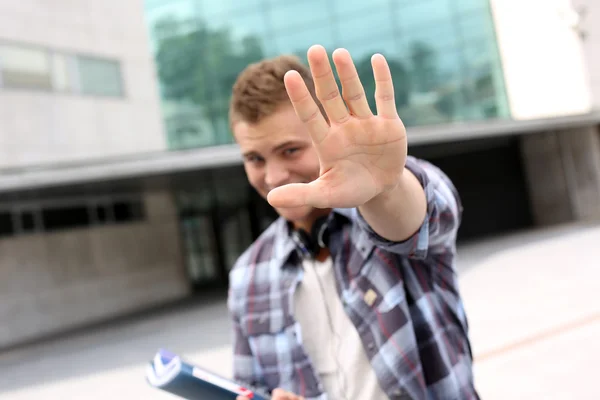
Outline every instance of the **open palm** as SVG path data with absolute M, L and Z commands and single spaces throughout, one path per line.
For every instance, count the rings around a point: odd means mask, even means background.
M 371 59 L 376 86 L 375 95 L 377 115 L 372 114 L 354 64 L 348 51 L 341 49 L 335 51 L 332 57 L 342 85 L 342 98 L 333 74 L 326 51 L 322 46 L 312 46 L 308 52 L 308 59 L 318 98 L 326 112 L 329 122 L 323 116 L 298 72 L 290 70 L 284 78 L 287 92 L 297 115 L 306 124 L 319 157 L 321 170 L 319 178 L 309 184 L 288 184 L 272 190 L 267 197 L 273 207 L 294 207 L 308 205 L 320 208 L 341 208 L 361 206 L 379 194 L 396 186 L 403 172 L 407 156 L 407 140 L 405 128 L 397 113 L 395 104 L 393 83 L 388 65 L 384 57 L 378 53 Z

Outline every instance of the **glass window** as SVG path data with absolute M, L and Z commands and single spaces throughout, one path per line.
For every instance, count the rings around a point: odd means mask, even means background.
M 350 13 L 355 13 L 358 11 L 371 12 L 374 10 L 380 10 L 384 8 L 388 9 L 389 14 L 390 0 L 373 0 L 369 1 L 361 0 L 331 0 L 333 4 L 333 8 L 336 15 L 344 15 Z
M 0 81 L 4 87 L 13 88 L 52 89 L 52 81 L 50 69 L 49 55 L 47 51 L 40 49 L 30 48 L 11 45 L 0 45 L 0 70 L 1 76 Z
M 452 3 L 454 0 L 410 0 L 395 3 L 396 7 L 395 14 L 400 26 L 402 33 L 407 32 L 407 28 L 420 27 L 438 21 L 450 23 L 450 19 L 453 9 Z
M 91 218 L 88 208 L 84 205 L 74 205 L 72 206 L 67 206 L 59 208 L 50 208 L 42 210 L 42 218 L 44 229 L 45 231 L 50 232 L 60 230 L 72 229 L 80 227 L 88 227 L 91 223 Z
M 179 149 L 195 147 L 208 146 L 215 143 L 215 134 L 213 126 L 210 121 L 203 105 L 195 104 L 191 102 L 185 102 L 169 101 L 163 103 L 163 114 L 170 147 Z
M 388 34 L 393 37 L 393 30 L 392 17 L 390 13 L 389 7 L 383 7 L 379 9 L 371 9 L 363 13 L 340 16 L 336 17 L 339 35 L 339 40 L 346 43 L 352 43 L 349 41 L 363 39 L 372 35 L 372 32 L 377 32 L 378 35 Z
M 203 48 L 203 58 L 199 58 L 196 64 L 202 71 L 205 81 L 203 100 L 213 106 L 215 101 L 226 103 L 229 99 L 231 89 L 239 73 L 249 64 L 260 60 L 266 57 L 274 56 L 276 44 L 270 39 L 265 27 L 265 14 L 252 12 L 247 15 L 229 16 L 222 20 L 216 18 L 211 20 L 210 26 Z
M 495 41 L 495 34 L 492 21 L 487 10 L 477 11 L 464 14 L 457 19 L 461 38 L 465 41 L 484 39 L 491 41 Z
M 366 61 L 370 63 L 371 56 L 377 53 L 383 54 L 387 59 L 392 58 L 397 59 L 401 58 L 397 43 L 393 35 L 385 35 L 380 37 L 369 37 L 368 40 L 356 41 L 348 41 L 342 40 L 340 46 L 345 47 L 350 53 L 355 63 L 358 63 L 362 60 Z
M 330 8 L 325 6 L 318 0 L 305 0 L 303 1 L 292 1 L 288 2 L 278 1 L 269 7 L 268 12 L 271 29 L 277 34 L 287 32 L 294 30 L 299 26 L 314 25 L 318 25 L 322 24 L 326 26 L 331 26 L 332 17 L 330 12 Z
M 197 2 L 190 0 L 162 0 L 160 1 L 146 2 L 146 17 L 151 28 L 160 20 L 167 18 L 171 18 L 180 21 L 185 20 L 199 16 L 198 13 L 198 6 Z
M 224 16 L 228 14 L 237 13 L 241 11 L 250 11 L 247 13 L 264 10 L 266 1 L 267 0 L 213 0 L 209 1 L 193 0 L 194 3 L 202 3 L 202 7 L 199 7 L 200 13 L 199 15 L 210 20 L 216 16 Z
M 77 56 L 77 66 L 81 93 L 89 95 L 110 96 L 123 96 L 123 91 L 120 66 L 118 62 L 87 57 Z
M 509 110 L 505 92 L 502 68 L 500 60 L 494 43 L 484 40 L 467 43 L 463 50 L 466 65 L 465 72 L 465 78 L 470 82 L 469 91 L 469 105 L 471 109 L 472 118 L 480 119 L 487 118 L 505 117 L 509 115 Z
M 461 78 L 460 74 L 461 66 L 460 54 L 456 49 L 450 48 L 444 49 L 438 53 L 432 51 L 428 48 L 417 45 L 409 49 L 408 59 L 410 60 L 409 67 L 410 76 L 407 80 L 410 91 L 409 100 L 404 108 L 398 110 L 405 124 L 409 126 L 445 123 L 460 119 L 461 97 Z
M 230 131 L 229 126 L 228 111 L 228 107 L 224 106 L 218 106 L 207 109 L 207 117 L 211 124 L 215 135 L 215 145 L 233 143 L 233 137 Z
M 306 54 L 311 45 L 318 44 L 323 45 L 329 54 L 337 47 L 334 38 L 332 28 L 330 24 L 318 24 L 316 25 L 308 26 L 283 33 L 275 34 L 275 42 L 279 50 L 283 53 L 292 53 L 296 54 L 304 60 L 306 60 Z
M 36 227 L 36 217 L 40 210 L 22 210 L 20 214 L 21 233 L 32 233 L 39 229 L 39 227 Z
M 385 56 L 389 66 L 394 84 L 396 105 L 399 108 L 407 103 L 409 94 L 408 64 L 404 58 L 400 56 L 393 36 L 386 35 L 379 38 L 375 37 L 363 42 L 349 42 L 346 47 L 352 56 L 365 91 L 366 97 L 373 112 L 376 113 L 376 108 L 374 95 L 375 91 L 375 83 L 372 70 L 371 59 L 372 55 L 379 52 Z
M 177 148 L 231 143 L 227 114 L 231 88 L 240 71 L 253 62 L 280 54 L 297 54 L 305 63 L 308 47 L 320 43 L 331 53 L 338 47 L 346 47 L 352 54 L 372 107 L 374 88 L 370 59 L 373 53 L 383 53 L 389 61 L 394 79 L 397 106 L 407 125 L 437 124 L 469 119 L 485 119 L 492 115 L 507 115 L 502 69 L 499 62 L 488 0 L 374 0 L 370 3 L 359 0 L 296 1 L 286 0 L 250 0 L 246 2 L 189 0 L 148 0 L 155 8 L 147 11 L 148 26 L 153 29 L 159 19 L 169 15 L 174 17 L 169 23 L 163 22 L 161 34 L 151 35 L 160 83 L 163 104 L 170 104 L 172 112 L 165 114 L 170 146 Z
M 11 212 L 9 211 L 0 211 L 0 237 L 11 236 L 15 234 L 14 224 Z
M 467 69 L 471 73 L 482 68 L 489 69 L 492 64 L 499 63 L 499 58 L 496 51 L 495 45 L 486 40 L 479 40 L 477 41 L 471 41 L 465 44 L 461 49 L 463 54 Z
M 459 13 L 471 11 L 475 10 L 488 9 L 489 0 L 452 0 L 452 7 Z
M 439 53 L 443 49 L 453 48 L 458 47 L 459 39 L 456 27 L 452 24 L 450 20 L 444 20 L 433 24 L 429 24 L 405 30 L 402 30 L 401 40 L 410 48 L 417 46 L 426 47 L 435 53 Z
M 205 94 L 210 83 L 206 70 L 211 67 L 209 63 L 214 57 L 206 51 L 211 33 L 201 26 L 192 32 L 161 37 L 156 43 L 155 61 L 161 86 L 161 92 L 165 101 L 191 101 L 196 103 L 209 96 Z
M 262 12 L 250 12 L 242 14 L 217 16 L 207 19 L 206 18 L 208 30 L 212 32 L 227 32 L 229 39 L 233 42 L 238 42 L 249 37 L 258 37 L 262 41 L 268 38 L 266 26 L 266 15 Z

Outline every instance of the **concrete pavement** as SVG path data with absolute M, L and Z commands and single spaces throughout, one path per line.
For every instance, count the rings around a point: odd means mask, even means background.
M 600 372 L 597 361 L 600 354 L 600 226 L 570 225 L 542 231 L 524 233 L 461 246 L 459 265 L 461 287 L 469 317 L 475 359 L 476 384 L 484 400 L 505 399 L 600 399 L 600 389 L 593 380 Z M 123 322 L 110 324 L 43 343 L 0 354 L 0 399 L 124 399 L 139 398 L 160 400 L 174 397 L 148 387 L 143 379 L 146 362 L 158 347 L 165 347 L 184 355 L 191 361 L 228 376 L 231 361 L 229 327 L 224 296 L 217 296 L 201 302 L 193 303 Z

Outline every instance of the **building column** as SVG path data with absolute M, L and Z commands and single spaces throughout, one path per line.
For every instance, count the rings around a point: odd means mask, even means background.
M 597 127 L 588 127 L 521 136 L 521 149 L 535 225 L 549 225 L 574 221 L 583 221 L 600 219 L 600 133 Z

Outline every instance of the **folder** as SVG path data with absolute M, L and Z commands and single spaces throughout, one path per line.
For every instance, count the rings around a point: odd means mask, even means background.
M 196 399 L 207 400 L 234 400 L 241 395 L 253 400 L 269 400 L 271 396 L 256 389 L 247 387 L 236 382 L 218 375 L 198 366 L 186 362 L 178 355 L 161 348 L 147 367 L 146 374 L 146 380 L 151 386 L 165 391 L 185 399 L 192 400 Z

